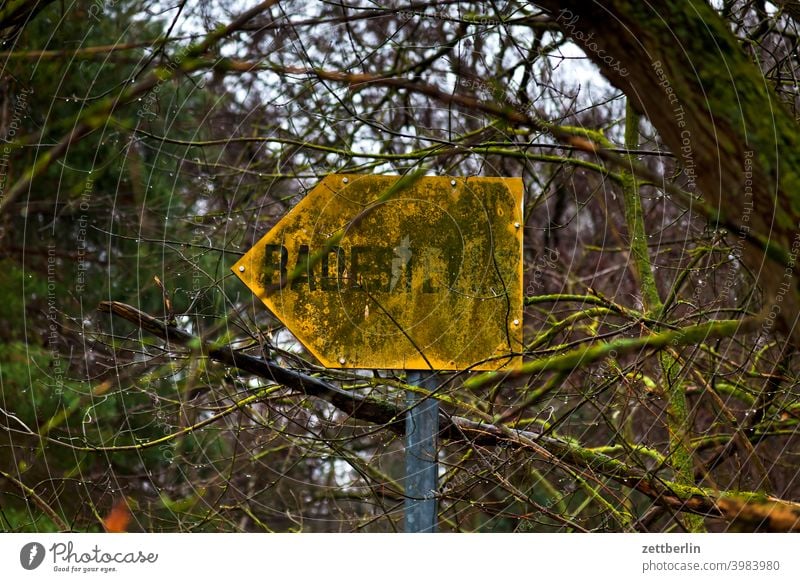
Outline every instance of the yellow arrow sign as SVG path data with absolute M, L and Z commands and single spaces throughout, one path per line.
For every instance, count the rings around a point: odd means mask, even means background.
M 494 370 L 518 364 L 522 341 L 522 182 L 520 178 L 471 178 L 423 177 L 402 189 L 399 176 L 328 175 L 231 268 L 322 364 L 331 368 L 425 369 L 437 370 Z

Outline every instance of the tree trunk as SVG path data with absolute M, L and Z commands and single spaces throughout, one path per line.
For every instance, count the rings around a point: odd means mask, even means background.
M 584 50 L 609 81 L 625 92 L 636 109 L 648 117 L 685 169 L 688 191 L 695 189 L 716 212 L 719 223 L 734 228 L 736 254 L 755 272 L 769 303 L 765 332 L 774 324 L 784 332 L 792 332 L 798 311 L 796 254 L 800 247 L 800 129 L 769 87 L 757 65 L 743 51 L 732 33 L 711 6 L 702 0 L 668 0 L 656 3 L 621 0 L 587 2 L 580 0 L 541 0 L 536 3 L 550 11 L 561 28 Z M 800 344 L 800 334 L 794 333 L 794 345 Z

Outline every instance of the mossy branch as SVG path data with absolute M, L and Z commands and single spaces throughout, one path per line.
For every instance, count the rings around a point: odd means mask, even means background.
M 639 491 L 657 503 L 676 509 L 740 522 L 744 527 L 765 528 L 771 531 L 800 531 L 800 504 L 752 493 L 729 494 L 668 481 L 602 453 L 591 450 L 569 440 L 461 417 L 440 414 L 440 438 L 458 442 L 468 442 L 473 446 L 507 446 L 527 450 L 558 466 L 599 474 Z M 208 344 L 181 330 L 171 327 L 127 304 L 116 302 L 102 302 L 97 309 L 136 324 L 140 328 L 177 345 L 197 347 L 199 353 L 211 359 L 273 381 L 301 393 L 321 398 L 357 419 L 382 426 L 398 434 L 403 434 L 405 410 L 388 402 L 348 392 L 323 380 L 286 369 L 269 362 L 237 352 L 228 346 L 219 347 Z M 668 343 L 678 337 L 705 338 L 709 332 L 730 334 L 739 329 L 743 322 L 716 322 L 718 329 L 709 329 L 708 325 L 670 332 L 633 341 L 647 340 L 656 337 Z
M 740 333 L 747 333 L 756 330 L 761 320 L 756 317 L 742 320 L 720 320 L 657 333 L 637 338 L 622 338 L 589 346 L 577 348 L 562 354 L 535 359 L 511 370 L 499 372 L 495 371 L 482 373 L 465 381 L 464 386 L 469 389 L 476 389 L 494 381 L 548 371 L 569 371 L 601 360 L 610 355 L 618 356 L 648 349 L 660 350 L 668 346 L 680 346 L 700 344 L 708 339 L 730 337 Z
M 667 410 L 666 421 L 670 447 L 670 463 L 675 472 L 676 481 L 684 485 L 694 485 L 693 463 L 690 442 L 691 423 L 687 408 L 686 395 L 680 378 L 681 369 L 668 350 L 664 350 L 659 355 L 667 402 Z M 662 316 L 663 306 L 658 290 L 648 249 L 643 210 L 636 178 L 633 169 L 634 159 L 632 155 L 630 159 L 632 166 L 630 171 L 623 171 L 623 200 L 628 232 L 632 263 L 640 284 L 644 312 L 658 319 Z M 640 118 L 627 99 L 626 104 L 625 149 L 637 150 L 639 143 L 639 128 Z M 697 533 L 705 531 L 702 519 L 696 516 L 689 516 L 686 521 L 688 530 Z

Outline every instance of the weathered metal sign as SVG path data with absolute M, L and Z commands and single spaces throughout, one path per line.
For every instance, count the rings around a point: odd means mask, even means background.
M 518 178 L 471 178 L 423 177 L 387 197 L 387 190 L 398 184 L 399 176 L 329 175 L 233 266 L 233 270 L 325 367 L 452 370 L 464 369 L 493 370 L 516 364 L 522 347 L 522 181 Z

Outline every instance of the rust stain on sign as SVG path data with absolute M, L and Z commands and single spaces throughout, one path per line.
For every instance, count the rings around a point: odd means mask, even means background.
M 329 175 L 233 266 L 233 270 L 323 365 L 332 368 L 428 369 L 439 370 L 495 370 L 519 364 L 522 345 L 522 182 L 520 178 L 452 177 L 423 177 L 386 198 L 385 191 L 398 183 L 399 176 Z

